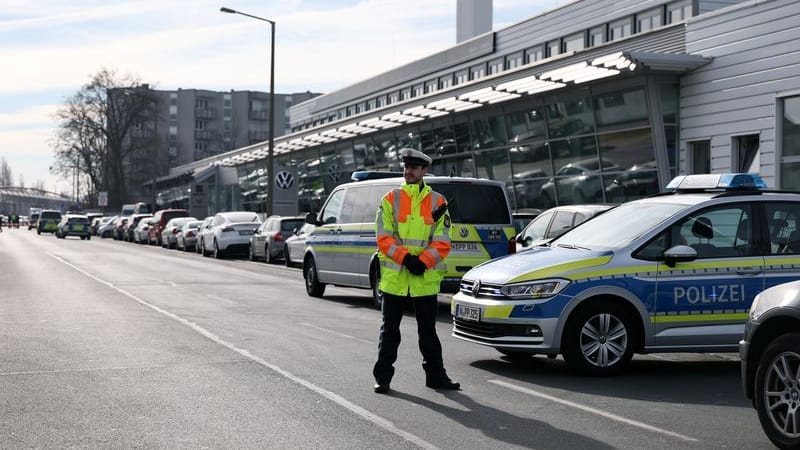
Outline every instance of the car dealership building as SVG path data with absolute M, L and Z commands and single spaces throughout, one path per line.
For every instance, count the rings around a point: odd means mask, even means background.
M 291 133 L 275 140 L 275 166 L 297 182 L 281 178 L 282 187 L 297 191 L 298 211 L 316 210 L 334 186 L 346 182 L 355 169 L 398 170 L 397 149 L 412 146 L 429 154 L 434 160 L 430 173 L 488 178 L 503 182 L 515 208 L 543 208 L 560 204 L 625 201 L 658 192 L 676 173 L 759 172 L 769 186 L 800 190 L 800 26 L 800 2 L 789 0 L 714 1 L 698 0 L 578 0 L 499 30 L 484 33 L 445 50 L 291 107 Z M 264 211 L 268 146 L 263 142 L 172 169 L 169 175 L 156 180 L 161 205 L 190 206 L 194 215 L 233 209 Z

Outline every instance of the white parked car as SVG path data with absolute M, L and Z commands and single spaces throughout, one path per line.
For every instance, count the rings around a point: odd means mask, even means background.
M 177 242 L 175 247 L 179 250 L 188 251 L 196 249 L 197 237 L 200 228 L 203 223 L 202 221 L 197 220 L 195 221 L 189 221 L 184 224 L 176 235 Z
M 136 243 L 141 244 L 148 244 L 150 226 L 152 225 L 151 218 L 142 218 L 139 222 L 133 232 L 132 240 Z
M 250 238 L 261 223 L 260 219 L 256 213 L 244 211 L 222 212 L 216 214 L 210 224 L 206 224 L 206 229 L 201 233 L 202 243 L 202 252 L 205 256 L 210 253 L 216 258 L 222 258 L 226 254 L 237 252 L 247 255 Z
M 193 221 L 197 221 L 197 219 L 193 217 L 176 217 L 168 221 L 162 231 L 162 246 L 170 249 L 177 248 L 177 237 L 183 225 L 188 222 Z
M 286 239 L 284 253 L 285 257 L 284 260 L 286 267 L 297 265 L 301 267 L 306 247 L 306 238 L 309 233 L 314 230 L 315 226 L 312 224 L 305 223 L 294 235 Z
M 196 240 L 195 247 L 196 252 L 205 256 L 206 254 L 206 250 L 204 246 L 204 242 L 206 241 L 205 236 L 213 233 L 210 226 L 214 219 L 214 216 L 207 216 L 202 222 L 200 227 L 197 232 L 197 236 Z M 211 242 L 211 239 L 208 240 Z

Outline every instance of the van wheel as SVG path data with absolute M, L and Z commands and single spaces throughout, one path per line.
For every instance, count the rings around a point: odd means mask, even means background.
M 384 297 L 383 291 L 382 293 L 379 288 L 380 282 L 380 269 L 378 263 L 373 263 L 370 270 L 370 279 L 372 290 L 372 298 L 373 304 L 377 309 L 381 310 Z
M 800 401 L 797 396 L 798 390 L 798 382 L 795 378 L 800 364 L 800 333 L 795 332 L 782 335 L 774 340 L 769 344 L 758 362 L 755 379 L 754 391 L 754 402 L 762 428 L 773 444 L 780 448 L 800 448 L 800 433 L 796 415 L 800 413 Z
M 308 295 L 314 297 L 322 297 L 325 290 L 326 285 L 319 282 L 317 275 L 317 269 L 313 257 L 309 257 L 306 261 L 303 272 L 305 281 L 306 290 Z
M 563 355 L 569 367 L 576 372 L 592 376 L 605 376 L 612 375 L 620 371 L 632 359 L 637 337 L 633 322 L 627 310 L 616 304 L 604 301 L 590 304 L 575 311 L 569 319 L 565 327 L 563 342 Z

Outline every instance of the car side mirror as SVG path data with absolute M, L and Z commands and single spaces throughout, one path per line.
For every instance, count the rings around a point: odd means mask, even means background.
M 294 227 L 292 231 L 292 234 L 295 235 L 297 234 L 299 229 L 297 228 L 299 227 Z
M 698 255 L 695 249 L 689 246 L 683 245 L 677 245 L 665 251 L 663 255 L 665 264 L 670 267 L 674 267 L 679 262 L 690 262 L 695 260 Z
M 306 214 L 305 222 L 317 226 L 321 225 L 317 218 L 313 213 L 310 212 Z

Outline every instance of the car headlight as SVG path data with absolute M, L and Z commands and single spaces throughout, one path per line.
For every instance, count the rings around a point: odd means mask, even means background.
M 501 288 L 501 292 L 507 296 L 514 299 L 538 299 L 551 297 L 557 294 L 570 284 L 570 281 L 565 279 L 547 279 L 506 285 Z

